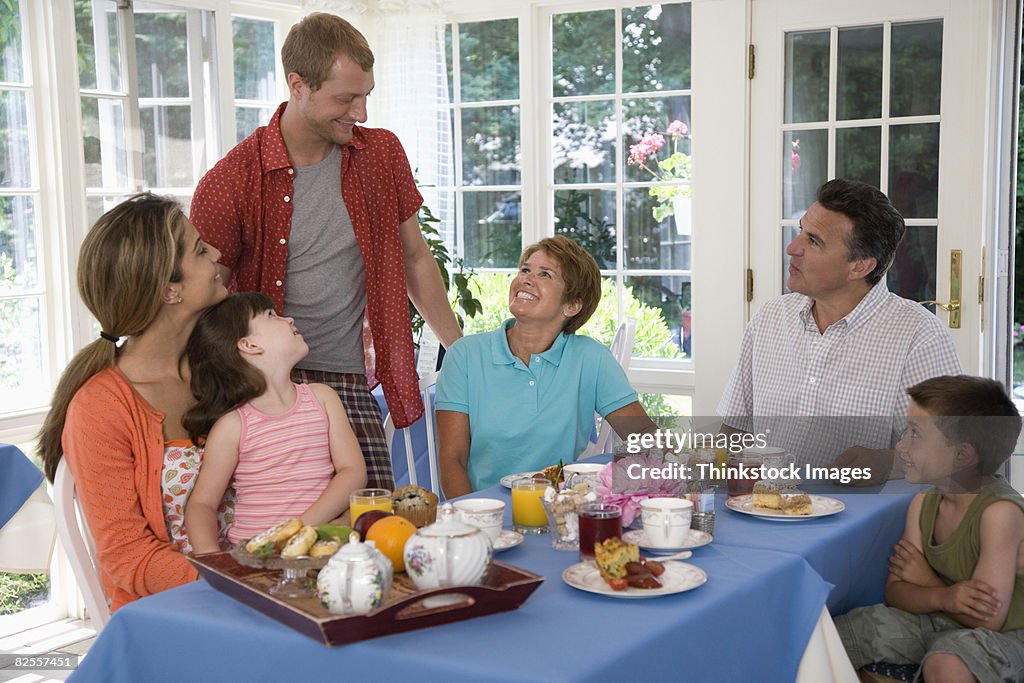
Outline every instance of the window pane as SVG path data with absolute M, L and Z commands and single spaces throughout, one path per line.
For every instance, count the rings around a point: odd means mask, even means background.
M 187 106 L 148 106 L 140 108 L 140 119 L 144 137 L 144 153 L 143 162 L 145 183 L 149 187 L 189 187 L 193 185 L 191 127 L 191 108 Z
M 653 211 L 657 201 L 645 188 L 624 190 L 624 237 L 623 254 L 624 266 L 628 269 L 660 269 L 689 270 L 691 266 L 691 234 L 683 234 L 674 215 L 670 215 L 659 222 L 654 220 Z
M 105 2 L 94 0 L 90 2 L 76 2 L 75 7 L 80 87 L 84 89 L 98 89 L 121 92 L 124 90 L 120 57 L 120 45 L 117 24 L 116 10 L 113 2 Z M 93 15 L 93 6 L 102 7 L 102 13 L 98 18 Z
M 27 115 L 27 93 L 23 91 L 0 90 L 0 187 L 9 188 L 29 188 L 32 184 L 32 173 Z
M 552 92 L 555 97 L 577 95 L 614 93 L 615 69 L 615 21 L 614 10 L 563 14 L 556 14 L 552 20 Z
M 881 144 L 881 128 L 876 126 L 861 128 L 841 128 L 836 130 L 836 177 L 857 180 L 878 187 L 880 186 Z
M 887 274 L 887 287 L 894 293 L 914 301 L 936 300 L 937 235 L 938 229 L 934 226 L 909 226 L 901 243 L 897 249 L 893 264 Z
M 35 203 L 33 197 L 23 196 L 2 196 L 0 200 L 0 294 L 10 294 L 37 287 L 39 283 L 38 260 L 35 218 Z
M 127 156 L 125 140 L 126 139 L 123 103 L 118 99 L 83 96 L 81 100 L 82 104 L 82 127 L 85 167 L 86 187 L 100 187 L 123 188 L 127 186 Z
M 519 106 L 505 107 L 491 107 L 464 109 L 462 113 L 463 152 L 463 185 L 520 184 Z
M 44 376 L 42 361 L 40 299 L 35 297 L 0 300 L 0 413 L 26 409 L 46 404 L 49 399 L 46 383 L 39 381 Z
M 660 277 L 626 277 L 625 282 L 623 308 L 623 315 L 637 320 L 637 329 L 633 357 L 660 358 L 681 358 L 684 354 L 683 347 L 690 348 L 690 318 L 689 314 L 691 300 L 689 276 L 664 276 Z
M 587 102 L 554 104 L 552 151 L 555 183 L 613 182 L 615 178 L 615 110 L 613 101 Z
M 784 123 L 795 123 L 815 121 L 824 121 L 828 119 L 829 70 L 830 61 L 830 31 L 821 31 L 786 33 L 785 76 L 785 100 Z
M 644 92 L 690 88 L 691 14 L 690 3 L 623 8 L 623 89 L 627 92 Z
M 126 196 L 108 196 L 104 197 L 88 196 L 86 199 L 86 214 L 88 227 L 91 228 L 104 213 L 123 201 L 128 197 Z
M 555 233 L 573 239 L 594 257 L 601 269 L 615 270 L 616 264 L 616 245 L 614 217 L 615 213 L 615 193 L 611 191 L 569 189 L 556 191 L 554 195 L 555 209 Z
M 880 25 L 870 27 L 848 28 L 838 29 L 838 46 L 837 119 L 843 120 L 881 117 L 882 69 L 882 51 L 883 29 Z
M 504 99 L 519 99 L 519 87 L 518 19 L 459 24 L 461 82 L 461 97 L 463 102 L 474 102 Z
M 516 267 L 522 249 L 521 228 L 520 193 L 516 192 L 465 192 L 464 197 L 464 243 L 463 253 L 466 264 L 471 267 Z
M 900 24 L 892 25 L 890 116 L 938 115 L 940 111 L 941 87 L 942 38 L 943 25 L 941 21 Z
M 24 47 L 22 39 L 22 26 L 20 0 L 8 0 L 0 11 L 0 17 L 3 21 L 3 26 L 0 30 L 0 81 L 19 83 L 24 81 Z
M 136 36 L 136 56 L 139 93 L 140 97 L 189 97 L 189 90 L 186 16 L 184 12 L 142 12 L 136 11 L 134 17 Z
M 274 23 L 270 21 L 233 17 L 232 22 L 233 31 L 234 93 L 235 99 L 267 100 L 272 101 L 277 98 L 276 81 L 276 55 L 274 35 Z
M 274 113 L 274 109 L 270 108 L 250 107 L 236 106 L 235 111 L 236 133 L 236 143 L 241 141 L 250 134 L 258 127 L 267 124 Z
M 623 162 L 625 166 L 625 177 L 627 181 L 690 180 L 690 96 L 678 96 L 666 98 L 639 98 L 624 102 L 623 127 Z M 648 156 L 643 165 L 627 163 L 631 153 L 630 147 L 638 143 L 648 134 L 660 134 L 665 142 L 652 156 Z M 672 135 L 668 129 L 675 122 L 682 122 L 685 134 Z M 683 157 L 673 157 L 677 152 Z
M 800 218 L 814 201 L 817 188 L 827 180 L 828 142 L 827 130 L 804 130 L 802 131 L 788 131 L 783 134 L 782 162 L 783 168 L 783 218 Z
M 937 218 L 939 123 L 934 123 L 892 126 L 890 131 L 889 196 L 893 204 L 905 218 Z

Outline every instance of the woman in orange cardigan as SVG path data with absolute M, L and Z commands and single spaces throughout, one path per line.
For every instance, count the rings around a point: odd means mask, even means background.
M 138 598 L 197 579 L 197 573 L 171 538 L 162 503 L 161 477 L 165 474 L 165 451 L 174 440 L 189 438 L 180 417 L 194 402 L 189 387 L 189 368 L 184 356 L 187 339 L 201 311 L 227 296 L 217 250 L 204 244 L 176 201 L 146 193 L 132 197 L 103 215 L 83 240 L 77 272 L 80 296 L 101 326 L 100 336 L 76 354 L 62 375 L 38 441 L 47 476 L 52 480 L 61 457 L 66 457 L 97 552 L 102 584 L 114 610 Z

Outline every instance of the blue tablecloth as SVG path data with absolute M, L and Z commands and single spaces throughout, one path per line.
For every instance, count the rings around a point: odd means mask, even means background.
M 76 682 L 242 680 L 423 680 L 466 681 L 577 681 L 642 679 L 791 682 L 831 586 L 798 554 L 715 543 L 697 550 L 690 562 L 708 572 L 708 583 L 690 592 L 644 600 L 623 600 L 581 592 L 562 582 L 560 573 L 577 559 L 576 554 L 552 550 L 549 537 L 541 534 L 498 556 L 501 560 L 541 574 L 547 579 L 519 610 L 330 649 L 229 598 L 200 581 L 128 604 L 114 615 L 71 680 Z M 509 499 L 509 491 L 497 487 L 475 495 Z M 174 637 L 186 639 L 182 648 L 173 646 Z
M 16 446 L 5 444 L 0 444 L 0 528 L 2 528 L 41 484 L 44 477 L 43 472 Z
M 835 585 L 826 604 L 833 615 L 842 614 L 856 607 L 882 602 L 889 557 L 893 546 L 902 535 L 908 503 L 920 487 L 901 481 L 890 481 L 881 491 L 871 492 L 844 487 L 816 485 L 814 492 L 840 499 L 847 509 L 835 515 L 798 522 L 778 522 L 765 520 L 726 509 L 724 493 L 716 497 L 717 509 L 714 544 L 768 549 L 793 553 L 801 556 L 827 581 Z

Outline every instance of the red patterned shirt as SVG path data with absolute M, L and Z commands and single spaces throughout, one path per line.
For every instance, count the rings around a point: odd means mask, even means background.
M 402 145 L 391 131 L 356 126 L 350 143 L 342 148 L 342 194 L 365 263 L 367 304 L 363 329 L 364 353 L 368 386 L 381 385 L 396 427 L 408 426 L 423 413 L 415 365 L 400 224 L 416 214 L 422 202 Z M 288 102 L 281 104 L 267 126 L 259 128 L 228 153 L 200 180 L 191 203 L 190 218 L 205 241 L 221 251 L 221 263 L 232 270 L 232 288 L 241 291 L 262 291 L 273 299 L 279 314 L 283 311 L 289 235 L 291 227 L 294 171 L 278 122 Z

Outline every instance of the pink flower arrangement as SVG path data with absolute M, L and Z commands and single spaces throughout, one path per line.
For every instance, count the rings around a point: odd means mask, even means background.
M 619 505 L 622 509 L 622 524 L 624 528 L 632 524 L 643 500 L 650 497 L 674 497 L 680 493 L 682 484 L 680 480 L 629 476 L 630 465 L 636 464 L 643 468 L 660 468 L 664 466 L 663 460 L 657 456 L 636 454 L 608 464 L 601 471 L 599 475 L 600 482 L 595 490 L 603 502 Z M 634 467 L 634 474 L 640 470 Z
M 687 124 L 679 120 L 673 120 L 668 126 L 666 131 L 672 142 L 671 152 L 665 159 L 658 159 L 658 153 L 667 145 L 665 136 L 657 132 L 645 132 L 638 143 L 630 146 L 630 153 L 626 163 L 645 169 L 656 181 L 675 184 L 652 186 L 648 192 L 659 201 L 653 210 L 654 219 L 660 222 L 673 213 L 672 199 L 678 195 L 688 197 L 691 191 L 689 185 L 680 185 L 691 178 L 691 157 L 678 149 L 680 141 L 689 136 L 689 130 Z

